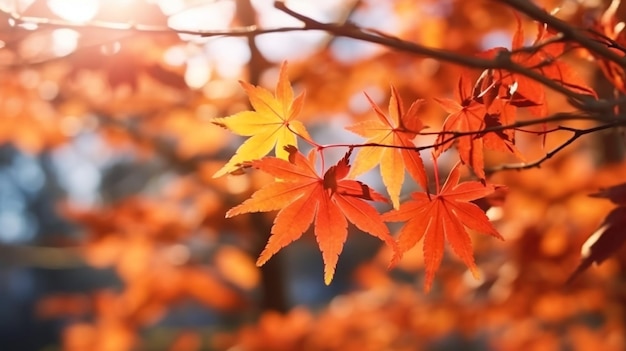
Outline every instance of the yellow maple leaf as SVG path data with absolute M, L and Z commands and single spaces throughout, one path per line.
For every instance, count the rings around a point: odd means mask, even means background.
M 219 170 L 212 176 L 216 178 L 237 170 L 243 162 L 258 159 L 266 155 L 274 148 L 277 158 L 288 159 L 288 154 L 283 148 L 288 145 L 297 145 L 297 135 L 311 139 L 303 124 L 295 119 L 299 114 L 302 108 L 304 100 L 304 93 L 299 94 L 294 100 L 294 93 L 287 76 L 286 61 L 281 67 L 275 94 L 262 87 L 255 86 L 242 81 L 240 83 L 246 92 L 254 111 L 243 111 L 230 116 L 214 119 L 213 123 L 229 130 L 236 134 L 244 136 L 250 136 L 238 149 L 231 159 Z

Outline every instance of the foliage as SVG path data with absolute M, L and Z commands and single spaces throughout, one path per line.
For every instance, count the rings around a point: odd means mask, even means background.
M 347 232 L 346 218 L 360 229 L 370 233 L 384 241 L 393 248 L 396 246 L 380 216 L 373 207 L 362 200 L 381 201 L 387 200 L 363 183 L 357 181 L 344 179 L 349 171 L 349 152 L 335 165 L 329 168 L 321 178 L 314 170 L 314 159 L 305 157 L 291 144 L 284 148 L 289 153 L 288 162 L 278 158 L 268 158 L 250 162 L 250 166 L 254 167 L 270 174 L 279 180 L 255 192 L 250 199 L 228 211 L 225 217 L 229 217 L 248 212 L 280 210 L 277 215 L 272 228 L 272 233 L 267 246 L 257 261 L 257 265 L 262 265 L 280 249 L 301 236 L 314 220 L 315 233 L 325 264 L 325 273 L 324 278 L 327 285 L 332 281 L 338 257 L 346 240 Z
M 424 257 L 426 268 L 426 290 L 429 290 L 435 273 L 442 260 L 444 240 L 448 241 L 454 251 L 470 269 L 473 275 L 478 279 L 478 270 L 474 262 L 473 257 L 470 238 L 464 227 L 502 239 L 487 217 L 477 205 L 469 202 L 489 195 L 495 192 L 497 186 L 491 185 L 486 186 L 478 182 L 466 182 L 459 184 L 460 173 L 458 164 L 453 169 L 442 187 L 437 189 L 437 194 L 428 194 L 417 192 L 412 194 L 413 200 L 403 203 L 399 210 L 394 210 L 385 214 L 385 219 L 389 221 L 407 221 L 406 225 L 399 231 L 399 255 L 411 249 L 420 240 L 424 237 Z
M 39 237 L 27 245 L 5 245 L 10 252 L 50 245 L 64 253 L 50 258 L 49 266 L 64 255 L 76 256 L 81 265 L 114 271 L 119 287 L 44 296 L 35 307 L 40 319 L 70 317 L 60 341 L 64 350 L 202 349 L 311 350 L 517 349 L 624 349 L 623 305 L 624 258 L 618 252 L 624 240 L 624 144 L 623 140 L 626 49 L 620 2 L 490 1 L 344 1 L 304 5 L 299 1 L 218 1 L 187 8 L 162 1 L 102 2 L 90 16 L 40 0 L 27 3 L 0 1 L 0 74 L 1 142 L 28 154 L 59 159 L 83 152 L 104 176 L 90 202 L 72 192 L 83 177 L 70 178 L 70 167 L 56 172 L 66 188 L 56 212 L 79 227 L 76 233 L 51 234 L 62 238 L 47 242 Z M 314 237 L 323 262 L 323 283 L 312 295 L 330 294 L 333 301 L 316 312 L 289 299 L 287 292 L 303 286 L 308 272 L 296 266 L 319 267 L 308 262 L 308 237 Z M 207 332 L 178 327 L 163 341 L 170 317 L 179 309 L 210 311 L 203 318 L 234 323 L 235 329 L 214 328 Z M 124 165 L 136 181 L 106 183 Z M 374 244 L 356 232 L 364 232 L 378 239 Z
M 296 135 L 307 136 L 308 134 L 301 123 L 295 120 L 301 110 L 305 94 L 300 94 L 294 101 L 292 89 L 287 78 L 286 64 L 282 67 L 276 89 L 276 96 L 272 97 L 266 89 L 252 86 L 244 82 L 240 82 L 249 95 L 251 104 L 256 111 L 244 111 L 228 117 L 215 119 L 213 123 L 224 127 L 240 135 L 248 135 L 253 136 L 242 144 L 227 164 L 213 176 L 217 177 L 233 171 L 236 166 L 246 161 L 259 158 L 267 154 L 274 146 L 278 157 L 286 158 L 285 146 L 296 145 Z
M 390 122 L 378 106 L 366 95 L 379 120 L 364 121 L 346 128 L 357 134 L 369 138 L 365 143 L 394 146 L 398 148 L 384 148 L 375 146 L 369 147 L 362 147 L 355 160 L 355 166 L 351 172 L 351 176 L 357 176 L 371 169 L 380 164 L 381 177 L 390 195 L 394 208 L 399 207 L 399 199 L 406 169 L 412 177 L 423 189 L 427 189 L 428 183 L 426 171 L 420 154 L 414 150 L 415 146 L 412 141 L 424 127 L 421 122 L 418 115 L 418 108 L 422 101 L 414 101 L 407 112 L 403 112 L 402 101 L 396 89 L 392 85 L 389 106 Z

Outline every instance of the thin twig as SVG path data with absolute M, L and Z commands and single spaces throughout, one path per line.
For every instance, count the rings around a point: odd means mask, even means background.
M 553 157 L 562 150 L 571 144 L 576 140 L 585 135 L 603 130 L 604 130 L 625 124 L 621 121 L 616 121 L 616 122 L 586 129 L 579 129 L 568 127 L 559 127 L 558 130 L 569 131 L 573 133 L 571 137 L 563 143 L 547 153 L 538 160 L 528 163 L 502 164 L 498 166 L 487 168 L 484 170 L 487 175 L 497 172 L 508 170 L 522 170 L 534 168 L 538 168 L 545 162 Z
M 578 112 L 576 113 L 557 113 L 547 117 L 528 120 L 520 121 L 505 125 L 499 125 L 474 131 L 449 131 L 427 132 L 422 132 L 418 135 L 447 135 L 464 136 L 482 134 L 492 132 L 499 132 L 513 129 L 517 129 L 530 126 L 539 125 L 546 123 L 580 120 L 584 120 L 602 122 L 613 122 L 615 119 Z M 626 120 L 620 120 L 621 124 L 626 125 Z

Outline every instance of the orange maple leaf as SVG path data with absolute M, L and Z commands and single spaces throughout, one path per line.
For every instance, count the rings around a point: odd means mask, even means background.
M 546 24 L 537 23 L 538 27 L 537 35 L 531 46 L 537 46 L 536 50 L 524 50 L 524 32 L 521 20 L 516 13 L 517 27 L 512 39 L 512 52 L 510 56 L 511 62 L 532 69 L 577 93 L 587 94 L 597 97 L 595 91 L 591 88 L 564 62 L 559 58 L 565 53 L 566 47 L 564 42 L 555 40 L 555 35 L 548 31 Z M 497 69 L 492 71 L 495 77 L 495 81 L 499 84 L 501 97 L 509 99 L 513 105 L 521 107 L 528 107 L 531 112 L 537 116 L 545 116 L 547 112 L 545 89 L 543 84 L 521 74 L 512 72 L 502 69 Z M 480 56 L 492 59 L 503 51 L 510 51 L 506 48 L 498 47 L 483 52 Z
M 474 277 L 478 277 L 478 271 L 474 262 L 471 240 L 465 227 L 502 239 L 485 214 L 478 206 L 470 201 L 482 198 L 493 193 L 499 187 L 491 184 L 484 185 L 477 181 L 464 182 L 459 184 L 460 176 L 459 162 L 450 173 L 442 188 L 437 190 L 437 194 L 429 194 L 422 192 L 416 192 L 412 194 L 412 200 L 402 203 L 399 210 L 392 210 L 382 215 L 384 220 L 393 222 L 407 221 L 399 233 L 397 257 L 394 258 L 394 262 L 400 259 L 403 253 L 409 250 L 424 237 L 424 244 L 423 248 L 426 273 L 425 291 L 430 290 L 434 276 L 442 260 L 444 247 L 444 239 L 448 241 L 455 254 L 461 258 L 471 271 Z
M 237 170 L 242 162 L 258 159 L 268 154 L 274 148 L 277 157 L 286 159 L 288 155 L 283 148 L 288 145 L 297 145 L 297 135 L 311 139 L 303 124 L 295 119 L 299 114 L 302 108 L 304 100 L 304 93 L 299 94 L 294 100 L 293 91 L 287 76 L 287 66 L 286 61 L 281 67 L 279 78 L 274 95 L 265 88 L 254 86 L 242 81 L 240 83 L 248 94 L 251 104 L 255 111 L 243 111 L 230 116 L 214 119 L 213 123 L 230 130 L 236 134 L 244 136 L 250 136 L 238 149 L 233 157 L 219 170 L 212 177 L 218 177 Z
M 321 178 L 315 170 L 313 152 L 308 160 L 294 146 L 290 145 L 284 148 L 289 156 L 289 161 L 273 157 L 268 157 L 246 163 L 281 180 L 267 185 L 256 192 L 250 198 L 226 213 L 227 218 L 244 213 L 280 210 L 275 218 L 268 243 L 257 261 L 257 265 L 261 266 L 282 248 L 299 238 L 310 226 L 314 219 L 314 232 L 323 257 L 325 268 L 324 280 L 327 285 L 332 281 L 339 255 L 347 238 L 347 219 L 359 229 L 381 239 L 395 250 L 396 245 L 381 217 L 374 207 L 363 200 L 386 201 L 384 197 L 359 181 L 345 179 L 350 169 L 349 161 L 350 151 L 335 165 L 329 168 Z
M 427 177 L 423 162 L 418 151 L 405 148 L 392 148 L 372 146 L 361 148 L 354 162 L 349 177 L 355 177 L 366 172 L 379 164 L 383 182 L 387 189 L 394 207 L 398 208 L 401 189 L 404 179 L 405 168 L 414 180 L 418 182 L 422 189 L 427 189 L 428 185 Z M 368 139 L 365 143 L 372 143 L 402 147 L 415 148 L 412 139 L 425 127 L 417 115 L 417 111 L 423 100 L 418 100 L 412 103 L 406 114 L 403 110 L 402 101 L 396 89 L 392 86 L 388 109 L 390 120 L 375 102 L 365 93 L 366 97 L 376 113 L 378 120 L 370 120 L 361 122 L 345 128 Z
M 473 88 L 467 74 L 462 74 L 459 80 L 459 87 L 455 92 L 456 100 L 444 98 L 433 99 L 449 114 L 442 128 L 442 132 L 476 132 L 454 138 L 451 133 L 440 133 L 436 141 L 437 146 L 433 155 L 437 157 L 452 146 L 455 142 L 461 161 L 470 166 L 479 178 L 485 179 L 483 147 L 496 151 L 509 152 L 523 160 L 523 156 L 515 146 L 515 138 L 513 129 L 504 130 L 496 132 L 480 132 L 486 129 L 503 125 L 508 125 L 515 120 L 515 107 L 503 99 L 496 98 L 487 105 L 480 102 L 473 96 Z

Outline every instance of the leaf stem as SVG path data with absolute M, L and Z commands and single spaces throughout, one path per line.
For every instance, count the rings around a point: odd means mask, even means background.
M 437 159 L 434 155 L 434 153 L 431 153 L 433 161 L 434 172 L 434 176 L 436 185 L 436 192 L 438 195 L 441 191 L 440 187 L 440 183 L 438 167 Z M 430 200 L 430 194 L 428 191 L 426 192 Z

